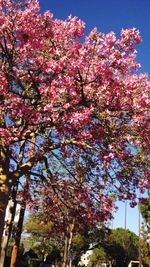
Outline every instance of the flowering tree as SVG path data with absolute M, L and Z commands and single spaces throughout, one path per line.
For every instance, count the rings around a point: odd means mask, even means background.
M 148 177 L 149 127 L 149 98 L 148 94 L 150 85 L 146 75 L 136 74 L 139 64 L 135 63 L 136 51 L 133 46 L 141 42 L 141 37 L 136 29 L 121 30 L 121 39 L 116 38 L 113 32 L 107 34 L 99 33 L 95 28 L 83 41 L 84 33 L 84 23 L 75 17 L 70 17 L 65 21 L 52 18 L 52 14 L 48 11 L 41 15 L 37 0 L 16 1 L 12 0 L 0 0 L 0 142 L 0 152 L 1 156 L 0 171 L 0 184 L 1 188 L 0 197 L 0 237 L 3 231 L 5 211 L 11 188 L 19 179 L 25 175 L 42 178 L 47 171 L 48 164 L 53 168 L 51 161 L 51 154 L 59 160 L 60 166 L 70 166 L 65 169 L 76 177 L 74 170 L 74 160 L 78 159 L 86 181 L 94 184 L 100 191 L 106 188 L 111 192 L 117 192 L 119 198 L 129 198 L 133 201 L 135 197 L 135 189 L 139 186 L 142 190 L 148 186 Z M 31 157 L 28 156 L 33 136 L 35 141 L 35 148 Z

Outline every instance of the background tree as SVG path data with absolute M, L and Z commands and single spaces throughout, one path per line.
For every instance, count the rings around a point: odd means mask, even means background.
M 140 209 L 142 216 L 143 217 L 149 232 L 150 232 L 150 193 L 149 191 L 147 198 L 145 198 L 143 199 L 141 204 L 140 205 Z
M 25 232 L 31 235 L 27 239 L 28 241 L 26 245 L 26 239 L 24 240 L 26 249 L 32 248 L 39 256 L 40 254 L 40 259 L 49 254 L 53 251 L 53 252 L 58 253 L 58 249 L 62 257 L 63 253 L 64 241 L 64 235 L 62 230 L 60 234 L 60 232 L 56 230 L 52 236 L 51 230 L 53 234 L 52 224 L 51 222 L 46 224 L 42 223 L 41 225 L 41 220 L 44 216 L 41 212 L 36 212 L 35 214 L 33 213 L 29 216 L 25 225 Z M 72 243 L 70 253 L 72 265 L 78 266 L 82 254 L 83 254 L 89 249 L 93 250 L 93 248 L 102 246 L 106 241 L 110 232 L 110 230 L 103 225 L 95 227 L 90 227 L 86 224 L 82 225 L 81 223 L 79 230 L 79 232 L 75 232 L 72 239 Z M 62 258 L 58 258 L 60 263 L 62 262 Z
M 52 237 L 51 238 L 49 233 L 51 230 L 52 223 L 50 222 L 46 224 L 41 224 L 41 218 L 42 214 L 39 212 L 37 213 L 30 213 L 30 215 L 24 225 L 24 232 L 22 241 L 27 251 L 31 249 L 38 255 L 38 262 L 42 262 L 48 258 L 51 263 L 52 264 L 56 266 L 61 266 L 61 262 L 63 247 L 63 243 L 60 237 L 56 235 Z M 36 265 L 36 260 L 35 263 Z
M 34 250 L 37 255 L 38 255 L 40 260 L 41 260 L 45 259 L 48 254 L 52 259 L 54 254 L 55 256 L 55 260 L 54 258 L 53 264 L 57 265 L 61 265 L 62 259 L 64 242 L 63 235 L 63 233 L 61 238 L 61 236 L 56 234 L 52 237 L 50 237 L 49 233 L 50 229 L 48 225 L 49 224 L 43 225 L 44 224 L 41 225 L 39 219 L 34 222 L 32 220 L 32 215 L 25 225 L 25 231 L 31 235 L 26 239 L 22 239 L 25 244 L 26 248 L 30 249 L 30 248 Z M 73 237 L 71 249 L 70 254 L 71 252 L 71 257 L 72 263 L 74 266 L 78 266 L 81 256 L 89 247 L 90 243 L 89 242 L 89 236 L 87 232 L 83 230 L 82 234 L 80 233 L 76 233 Z
M 135 233 L 132 232 L 128 230 L 120 228 L 112 230 L 112 232 L 108 237 L 108 243 L 104 245 L 107 253 L 113 260 L 114 261 L 116 266 L 128 266 L 130 260 L 138 260 L 138 254 L 139 242 L 138 238 Z
M 71 258 L 73 266 L 78 266 L 81 257 L 87 250 L 91 250 L 92 252 L 88 259 L 89 259 L 89 266 L 93 264 L 107 263 L 111 262 L 115 266 L 128 266 L 129 260 L 138 260 L 139 254 L 139 244 L 141 248 L 142 260 L 142 264 L 146 265 L 149 264 L 149 241 L 144 228 L 141 233 L 140 245 L 138 236 L 134 233 L 128 230 L 120 228 L 112 230 L 107 228 L 103 225 L 96 228 L 92 228 L 82 227 L 82 232 L 80 228 L 80 233 L 75 233 L 72 240 L 71 252 Z M 46 224 L 40 224 L 41 219 L 33 221 L 35 220 L 32 214 L 24 228 L 32 235 L 28 239 L 30 244 L 29 245 L 30 248 L 34 249 L 34 251 L 41 255 L 41 259 L 43 254 L 48 255 L 57 255 L 58 257 L 55 258 L 56 263 L 61 265 L 62 260 L 60 257 L 63 253 L 63 249 L 64 243 L 63 232 L 61 236 L 56 234 L 52 237 L 50 237 L 50 225 Z M 36 213 L 35 217 L 38 217 Z
M 76 166 L 74 162 L 78 160 L 87 184 L 91 184 L 100 191 L 100 197 L 104 195 L 109 197 L 113 191 L 120 198 L 130 199 L 134 206 L 136 188 L 140 186 L 142 193 L 149 183 L 148 157 L 149 149 L 149 82 L 146 75 L 136 74 L 139 64 L 135 61 L 136 53 L 134 46 L 142 41 L 137 29 L 122 30 L 120 39 L 117 39 L 113 32 L 106 34 L 100 33 L 95 29 L 84 39 L 84 24 L 80 19 L 69 17 L 66 21 L 54 19 L 49 11 L 41 15 L 38 2 L 34 0 L 17 1 L 1 0 L 0 5 L 0 124 L 0 153 L 1 157 L 0 170 L 0 238 L 1 242 L 4 225 L 5 212 L 12 186 L 24 179 L 27 175 L 34 180 L 48 179 L 50 169 L 53 175 L 53 159 L 57 158 L 60 167 L 58 173 L 61 178 L 62 168 L 66 167 L 68 175 L 67 179 L 72 181 L 77 178 L 75 172 Z M 30 158 L 29 153 L 33 136 L 35 139 L 34 144 L 35 148 Z M 32 201 L 30 186 L 25 198 L 28 203 Z
M 33 214 L 32 213 L 25 224 L 25 232 L 29 233 L 30 235 L 28 238 L 28 244 L 25 244 L 29 247 L 27 248 L 31 248 L 38 254 L 40 258 L 40 260 L 45 259 L 47 255 L 54 259 L 52 263 L 56 265 L 62 262 L 63 249 L 64 245 L 64 236 L 63 231 L 60 236 L 60 233 L 56 231 L 54 235 L 52 237 L 50 233 L 51 232 L 52 224 L 51 222 L 46 224 L 41 223 L 41 215 L 36 213 L 35 215 Z M 71 253 L 72 264 L 76 266 L 77 266 L 81 256 L 83 252 L 84 252 L 88 249 L 89 245 L 89 238 L 87 229 L 83 230 L 81 235 L 81 233 L 76 233 L 73 237 L 71 249 L 70 253 Z
M 150 262 L 150 239 L 147 229 L 143 223 L 142 226 L 140 230 L 140 234 L 139 245 L 140 253 L 141 261 L 144 266 L 149 266 Z
M 101 266 L 102 263 L 108 263 L 108 260 L 107 255 L 105 251 L 102 247 L 98 248 L 95 248 L 92 253 L 88 258 L 89 262 L 88 261 L 88 266 L 90 267 L 94 265 L 95 266 Z
M 52 222 L 48 222 L 47 224 L 42 224 L 41 222 L 43 214 L 39 212 L 37 213 L 31 213 L 26 222 L 24 226 L 24 228 L 25 232 L 29 234 L 29 236 L 26 242 L 26 237 L 25 240 L 26 246 L 27 246 L 29 250 L 30 248 L 34 250 L 38 255 L 40 260 L 42 261 L 42 260 L 46 259 L 46 256 L 55 250 L 55 252 L 57 247 L 61 253 L 62 247 L 62 242 L 60 238 L 56 235 L 55 237 L 50 237 L 50 234 L 52 226 Z
M 89 260 L 89 264 L 92 265 L 92 263 L 97 264 L 104 263 L 108 263 L 112 262 L 113 266 L 119 267 L 123 267 L 123 266 L 127 267 L 130 260 L 138 260 L 138 256 L 139 242 L 138 236 L 134 233 L 128 230 L 120 228 L 112 230 L 110 228 L 109 231 L 106 231 L 105 236 L 105 238 L 101 239 L 101 236 L 97 236 L 97 241 L 100 240 L 99 242 L 97 242 L 95 247 L 93 250 L 93 254 L 90 255 Z

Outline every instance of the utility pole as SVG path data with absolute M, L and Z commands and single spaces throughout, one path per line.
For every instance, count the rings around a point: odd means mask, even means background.
M 125 212 L 124 225 L 125 231 L 127 228 L 127 199 L 125 202 Z

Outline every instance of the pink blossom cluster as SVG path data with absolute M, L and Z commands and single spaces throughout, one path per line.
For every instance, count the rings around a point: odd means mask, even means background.
M 84 224 L 95 226 L 99 223 L 112 218 L 112 213 L 115 209 L 114 203 L 114 199 L 112 196 L 108 197 L 101 193 L 100 191 L 97 195 L 93 193 L 92 187 L 87 186 L 86 184 L 82 186 L 77 182 L 72 182 L 68 180 L 64 180 L 58 181 L 54 180 L 57 185 L 57 187 L 55 183 L 55 191 L 51 185 L 47 186 L 43 186 L 41 189 L 41 199 L 35 199 L 34 203 L 36 208 L 39 204 L 40 211 L 43 212 L 44 216 L 41 221 L 45 223 L 51 221 L 53 224 L 52 231 L 53 233 L 54 229 L 58 232 L 59 231 L 65 230 L 69 223 L 75 219 L 76 230 Z

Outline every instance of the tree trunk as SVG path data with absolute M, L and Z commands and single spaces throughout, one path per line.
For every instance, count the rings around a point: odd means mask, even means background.
M 6 235 L 4 236 L 3 236 L 1 248 L 0 262 L 0 266 L 3 267 L 4 266 L 6 251 L 7 243 L 7 239 L 8 239 Z
M 63 258 L 63 262 L 62 267 L 66 267 L 67 265 L 68 252 L 67 254 L 68 250 L 68 237 L 66 234 L 65 239 L 64 249 Z
M 6 254 L 8 244 L 11 233 L 12 224 L 13 218 L 13 212 L 16 212 L 11 209 L 14 209 L 14 202 L 11 200 L 9 200 L 6 211 L 5 222 L 5 226 L 4 228 L 2 241 L 1 248 L 1 255 L 0 262 L 1 266 L 5 266 L 4 265 Z
M 7 172 L 5 172 L 3 168 L 0 165 L 0 267 L 3 267 L 3 255 L 5 252 L 5 248 L 3 247 L 2 249 L 2 242 L 3 234 L 5 223 L 5 215 L 8 202 L 9 196 L 10 191 L 9 180 Z M 5 232 L 4 233 L 5 235 Z
M 70 258 L 71 247 L 72 241 L 73 233 L 75 222 L 75 220 L 72 220 L 74 221 L 70 224 L 69 224 L 65 238 L 64 250 L 63 259 L 62 267 L 69 267 L 71 265 L 70 262 L 71 259 Z
M 24 218 L 24 217 L 26 206 L 24 202 L 20 209 L 20 213 L 18 222 L 16 234 L 15 239 L 15 244 L 14 244 L 11 256 L 11 260 L 10 267 L 16 267 L 17 260 L 19 249 L 21 237 L 22 230 Z
M 18 222 L 16 235 L 15 240 L 15 244 L 14 244 L 11 256 L 11 260 L 10 267 L 16 267 L 17 260 L 19 251 L 21 237 L 23 225 L 25 212 L 26 208 L 26 203 L 23 201 L 22 200 L 21 206 L 19 218 Z M 34 150 L 35 146 L 35 139 L 33 136 L 30 146 L 29 157 L 30 159 L 33 155 Z M 27 176 L 26 179 L 26 184 L 24 189 L 24 193 L 26 193 L 29 189 L 29 183 L 30 177 Z

